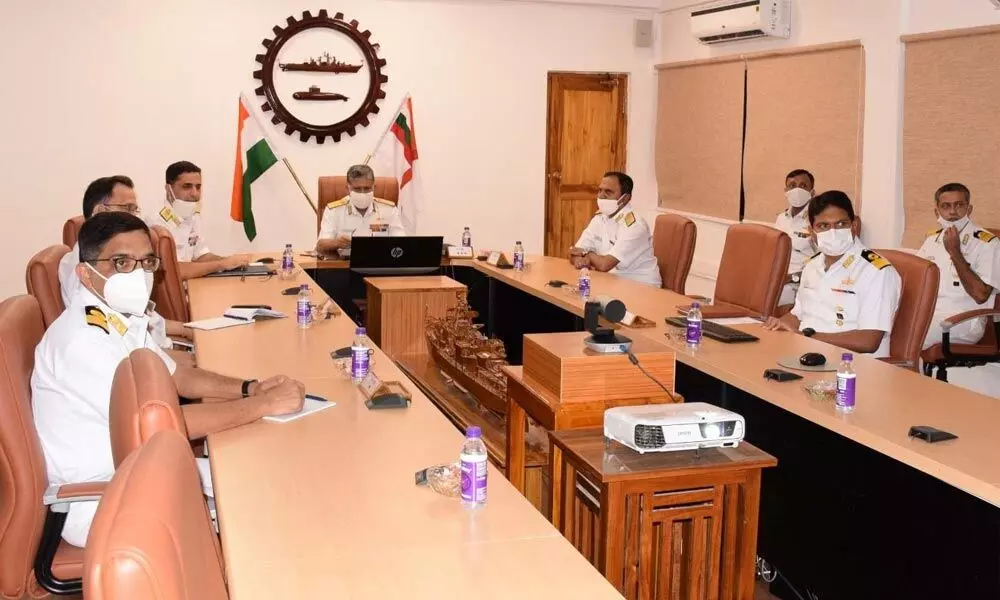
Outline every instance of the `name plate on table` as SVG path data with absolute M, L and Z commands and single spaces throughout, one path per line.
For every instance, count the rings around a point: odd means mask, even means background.
M 511 263 L 509 261 L 503 253 L 499 251 L 492 251 L 488 256 L 486 262 L 492 266 L 501 267 L 510 266 Z
M 446 256 L 449 258 L 473 258 L 474 254 L 472 247 L 462 246 L 456 246 L 450 245 L 446 247 Z
M 369 371 L 368 375 L 358 384 L 359 388 L 365 397 L 369 400 L 388 395 L 398 395 L 407 400 L 411 400 L 411 395 L 401 383 L 397 381 L 387 381 L 383 382 L 373 371 Z

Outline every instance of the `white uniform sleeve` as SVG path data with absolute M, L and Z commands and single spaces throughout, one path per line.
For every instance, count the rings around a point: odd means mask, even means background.
M 177 365 L 175 361 L 168 355 L 164 351 L 156 342 L 152 335 L 147 335 L 146 338 L 145 347 L 151 350 L 159 356 L 165 364 L 171 376 L 175 373 Z
M 624 226 L 624 222 L 619 228 L 619 236 L 609 253 L 609 255 L 619 260 L 618 269 L 626 269 L 642 256 L 644 252 L 651 249 L 651 235 L 648 227 L 644 219 L 636 217 L 631 226 Z
M 204 240 L 202 233 L 203 228 L 201 226 L 200 217 L 196 217 L 198 221 L 195 225 L 194 233 L 197 237 L 197 242 L 192 251 L 193 260 L 196 260 L 210 253 L 211 252 Z
M 598 245 L 597 232 L 599 226 L 597 220 L 598 217 L 594 216 L 582 233 L 578 241 L 576 242 L 575 247 L 589 251 L 597 250 Z
M 319 237 L 320 240 L 336 238 L 334 209 L 328 206 L 324 210 Z
M 972 269 L 983 282 L 996 290 L 1000 289 L 1000 248 L 1000 238 L 993 238 L 991 241 L 982 243 L 972 265 Z
M 926 259 L 931 255 L 931 249 L 934 245 L 934 235 L 926 238 L 917 252 L 917 256 Z
M 886 267 L 875 271 L 865 286 L 859 286 L 855 288 L 859 296 L 859 307 L 858 330 L 876 330 L 890 333 L 899 304 L 901 292 L 901 279 L 894 267 Z
M 58 267 L 58 275 L 62 299 L 65 307 L 69 307 L 76 288 L 80 285 L 78 277 L 75 272 L 75 268 L 78 263 L 79 256 L 78 251 L 71 251 L 62 257 Z
M 388 220 L 389 224 L 389 229 L 388 234 L 393 237 L 400 236 L 406 236 L 407 232 L 403 224 L 400 211 L 397 207 L 393 207 L 391 214 Z

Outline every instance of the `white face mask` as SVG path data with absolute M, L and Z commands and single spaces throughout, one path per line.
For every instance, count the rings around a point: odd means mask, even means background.
M 828 256 L 841 256 L 853 245 L 854 237 L 851 228 L 845 229 L 832 229 L 822 232 L 817 233 L 817 244 L 819 251 Z
M 800 208 L 808 204 L 812 197 L 812 195 L 809 191 L 802 188 L 793 188 L 785 192 L 786 199 L 789 205 L 794 208 Z
M 175 199 L 172 205 L 172 209 L 177 216 L 182 220 L 186 220 L 192 216 L 197 212 L 199 202 L 192 202 Z
M 937 220 L 942 228 L 947 228 L 953 226 L 959 231 L 963 229 L 970 221 L 970 217 L 968 215 L 955 221 L 949 221 L 939 216 Z
M 373 192 L 364 193 L 351 191 L 349 195 L 351 203 L 358 209 L 363 211 L 368 209 L 373 202 L 374 196 Z
M 620 198 L 616 199 L 610 199 L 598 198 L 597 201 L 599 212 L 608 218 L 618 209 Z
M 147 309 L 154 282 L 154 274 L 144 271 L 139 264 L 131 273 L 116 273 L 109 277 L 105 277 L 89 263 L 85 263 L 94 273 L 105 280 L 104 301 L 114 310 L 127 315 L 144 315 Z

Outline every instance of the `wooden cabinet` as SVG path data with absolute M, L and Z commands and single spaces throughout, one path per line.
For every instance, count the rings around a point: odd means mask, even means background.
M 463 290 L 467 287 L 445 276 L 411 276 L 407 277 L 369 277 L 365 279 L 367 300 L 367 314 L 366 325 L 368 335 L 376 345 L 391 358 L 395 360 L 406 354 L 428 354 L 425 333 L 425 316 L 443 317 L 448 308 L 454 307 L 457 301 L 456 291 Z

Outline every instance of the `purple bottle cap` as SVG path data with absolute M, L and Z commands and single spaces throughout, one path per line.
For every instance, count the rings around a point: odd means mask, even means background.
M 482 434 L 480 426 L 469 426 L 467 429 L 467 437 L 472 438 L 480 438 Z
M 356 330 L 356 335 L 366 335 L 366 328 L 364 327 L 358 327 Z
M 842 356 L 842 360 L 845 361 L 852 361 L 853 357 L 852 353 L 843 353 Z
M 700 308 L 701 304 L 701 303 L 696 301 L 691 303 L 691 307 L 694 308 Z

